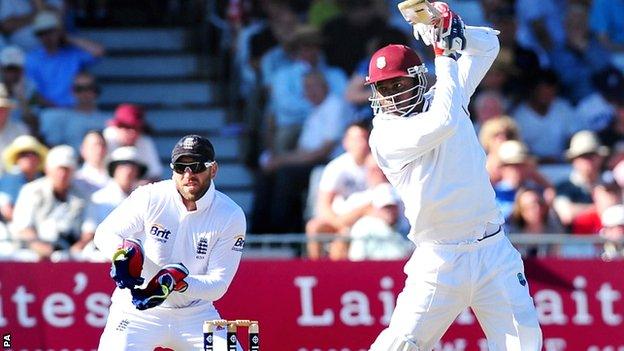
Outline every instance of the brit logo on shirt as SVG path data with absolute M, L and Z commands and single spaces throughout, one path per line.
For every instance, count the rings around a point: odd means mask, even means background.
M 151 229 L 150 228 L 150 233 L 154 239 L 162 243 L 166 243 L 168 240 L 171 233 L 170 231 L 163 226 L 159 224 L 155 223 L 153 223 Z

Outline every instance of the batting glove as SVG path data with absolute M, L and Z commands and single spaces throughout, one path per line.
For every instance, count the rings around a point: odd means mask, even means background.
M 122 244 L 114 254 L 112 260 L 110 275 L 119 288 L 132 288 L 143 284 L 144 280 L 141 275 L 144 259 L 144 253 L 140 241 L 132 239 L 124 239 Z
M 188 276 L 189 272 L 187 268 L 181 263 L 169 264 L 164 266 L 149 282 L 145 289 L 131 289 L 132 298 L 132 302 L 138 310 L 143 310 L 155 307 L 163 303 L 173 291 L 184 292 L 188 288 L 188 284 L 183 280 Z
M 447 4 L 443 2 L 436 2 L 432 5 L 440 12 L 441 16 L 439 23 L 435 24 L 434 41 L 434 52 L 436 56 L 451 56 L 456 57 L 456 52 L 465 48 L 466 44 L 465 32 L 465 26 L 463 21 L 460 16 L 452 12 Z

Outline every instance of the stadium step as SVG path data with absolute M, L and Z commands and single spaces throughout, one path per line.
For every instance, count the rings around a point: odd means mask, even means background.
M 102 93 L 99 100 L 102 105 L 114 105 L 125 102 L 131 102 L 144 105 L 159 106 L 207 105 L 213 104 L 216 102 L 214 85 L 208 82 L 189 82 L 185 81 L 177 82 L 148 82 L 106 83 L 102 84 Z
M 80 35 L 93 40 L 105 46 L 108 51 L 123 51 L 127 52 L 156 50 L 157 51 L 183 51 L 189 47 L 189 31 L 183 28 L 120 28 L 118 29 L 91 29 L 81 30 Z
M 148 111 L 146 115 L 148 123 L 153 131 L 158 135 L 169 135 L 176 134 L 180 137 L 190 133 L 202 135 L 207 135 L 212 134 L 225 126 L 225 110 L 218 108 L 212 109 L 160 109 Z
M 118 78 L 166 78 L 195 77 L 199 72 L 199 61 L 196 55 L 190 54 L 174 54 L 176 55 L 140 56 L 135 55 L 129 56 L 118 56 L 108 57 L 93 68 L 92 72 L 96 75 L 105 79 Z

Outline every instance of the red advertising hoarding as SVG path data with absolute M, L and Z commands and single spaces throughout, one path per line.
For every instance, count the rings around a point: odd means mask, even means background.
M 225 319 L 260 319 L 262 351 L 365 351 L 389 320 L 397 294 L 403 286 L 402 262 L 364 262 L 244 261 L 226 296 L 215 304 Z M 108 275 L 109 265 L 80 263 L 4 263 L 0 264 L 0 332 L 6 345 L 7 335 L 13 350 L 88 350 L 95 349 L 106 318 L 110 294 L 114 286 Z M 598 261 L 539 260 L 526 262 L 526 274 L 529 279 L 545 337 L 544 350 L 624 351 L 624 262 L 607 263 Z M 438 350 L 487 350 L 484 337 L 474 316 L 468 310 L 458 318 L 439 346 Z

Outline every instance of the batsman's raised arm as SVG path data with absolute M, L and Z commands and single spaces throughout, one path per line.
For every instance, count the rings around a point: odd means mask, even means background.
M 467 106 L 469 101 L 475 90 L 497 57 L 500 47 L 499 41 L 497 36 L 498 31 L 485 27 L 480 27 L 466 26 L 464 31 L 466 40 L 466 47 L 462 50 L 457 51 L 462 55 L 458 60 L 460 83 L 463 89 L 465 106 Z

